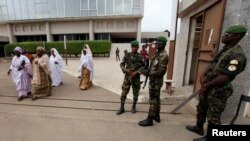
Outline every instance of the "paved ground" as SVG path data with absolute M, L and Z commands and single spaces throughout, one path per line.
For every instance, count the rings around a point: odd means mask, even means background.
M 0 69 L 0 130 L 1 134 L 0 139 L 2 141 L 43 141 L 47 140 L 62 141 L 76 141 L 80 140 L 93 141 L 108 141 L 112 140 L 127 141 L 131 140 L 144 141 L 150 141 L 154 140 L 161 141 L 190 141 L 194 138 L 200 136 L 186 131 L 185 126 L 187 124 L 193 124 L 195 121 L 194 112 L 191 108 L 187 106 L 180 110 L 180 114 L 175 115 L 167 114 L 181 101 L 172 99 L 166 99 L 162 101 L 162 110 L 161 117 L 162 121 L 160 124 L 156 123 L 153 127 L 144 128 L 137 125 L 138 121 L 143 119 L 146 117 L 149 105 L 146 103 L 142 103 L 138 104 L 138 112 L 135 114 L 130 113 L 131 103 L 129 99 L 126 104 L 126 113 L 120 116 L 116 116 L 115 113 L 119 106 L 119 95 L 95 85 L 94 87 L 86 91 L 79 90 L 78 85 L 79 80 L 66 73 L 63 74 L 64 78 L 64 85 L 53 89 L 53 96 L 35 101 L 31 101 L 31 99 L 25 99 L 21 102 L 17 102 L 15 87 L 10 77 L 5 76 L 9 66 L 9 62 L 0 62 Z M 118 83 L 118 80 L 112 83 L 114 84 Z M 114 67 L 110 67 L 106 69 L 113 68 Z
M 121 88 L 123 82 L 124 76 L 120 68 L 120 62 L 118 62 L 114 59 L 106 58 L 94 58 L 94 69 L 95 69 L 94 73 L 94 77 L 93 81 L 95 85 L 102 87 L 118 95 L 120 95 L 122 91 Z M 65 66 L 64 71 L 71 75 L 75 77 L 79 76 L 80 74 L 77 70 L 77 69 L 79 65 L 79 58 L 72 58 L 68 61 L 68 65 Z M 171 96 L 165 91 L 165 83 L 162 88 L 161 98 L 164 99 L 164 98 L 171 99 L 184 99 L 186 95 L 177 92 L 175 93 Z M 142 87 L 140 91 L 139 100 L 140 102 L 147 101 L 149 100 L 148 89 L 148 82 L 144 90 Z M 131 89 L 128 95 L 128 99 L 132 99 L 133 95 L 132 94 L 132 89 Z M 141 81 L 145 81 L 145 77 L 141 74 Z M 144 82 L 141 86 L 141 88 L 144 84 Z

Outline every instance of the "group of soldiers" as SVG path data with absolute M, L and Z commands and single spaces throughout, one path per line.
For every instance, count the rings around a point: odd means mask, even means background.
M 243 50 L 239 44 L 238 46 L 239 41 L 244 37 L 247 32 L 247 28 L 242 25 L 232 25 L 226 29 L 225 33 L 222 37 L 222 43 L 225 44 L 223 48 L 214 57 L 211 63 L 203 73 L 200 78 L 201 88 L 199 91 L 199 102 L 197 106 L 197 122 L 195 126 L 186 126 L 187 130 L 194 132 L 200 135 L 204 135 L 204 131 L 203 126 L 207 118 L 208 125 L 219 125 L 222 112 L 225 110 L 227 99 L 233 94 L 233 88 L 231 83 L 236 77 L 239 74 L 244 70 L 246 66 L 247 58 Z M 143 74 L 150 79 L 149 86 L 150 106 L 147 118 L 137 123 L 141 126 L 153 126 L 153 121 L 160 122 L 160 91 L 163 84 L 163 77 L 166 72 L 168 63 L 168 55 L 165 50 L 167 39 L 161 35 L 160 37 L 156 38 L 155 46 L 157 50 L 155 56 L 151 59 L 149 67 L 145 67 L 143 59 L 138 52 L 139 45 L 138 41 L 131 42 L 131 51 L 124 56 L 120 65 L 122 72 L 125 74 L 122 86 L 122 91 L 120 100 L 121 104 L 119 109 L 116 114 L 119 115 L 125 112 L 124 106 L 126 98 L 132 84 L 133 96 L 133 103 L 131 111 L 132 113 L 136 113 L 136 105 L 140 89 L 140 75 Z M 201 138 L 194 139 L 194 141 L 206 141 L 208 136 L 204 136 Z
M 168 56 L 165 50 L 165 45 L 166 47 L 167 40 L 165 37 L 161 36 L 157 38 L 156 39 L 155 46 L 157 50 L 157 51 L 154 57 L 152 58 L 150 66 L 147 68 L 144 61 L 142 57 L 138 52 L 139 44 L 139 42 L 135 40 L 136 41 L 131 42 L 131 52 L 126 53 L 126 54 L 123 58 L 120 64 L 121 69 L 125 75 L 124 80 L 122 86 L 122 92 L 120 100 L 121 102 L 120 108 L 117 112 L 116 114 L 119 115 L 125 112 L 124 106 L 126 98 L 131 86 L 132 86 L 133 94 L 133 103 L 131 111 L 132 113 L 136 113 L 136 106 L 140 89 L 141 82 L 140 81 L 140 75 L 142 74 L 149 78 L 150 81 L 149 84 L 150 106 L 148 115 L 146 119 L 139 122 L 140 127 L 141 126 L 152 126 L 153 124 L 153 120 L 157 122 L 160 122 L 160 91 L 163 84 L 163 79 L 164 75 L 166 72 L 168 61 Z

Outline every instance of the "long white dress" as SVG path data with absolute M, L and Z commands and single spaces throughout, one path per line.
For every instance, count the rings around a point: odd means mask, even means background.
M 90 81 L 92 81 L 94 77 L 94 65 L 92 53 L 88 45 L 86 44 L 87 49 L 86 47 L 85 51 L 86 49 L 86 55 L 83 54 L 83 50 L 81 53 L 80 64 L 78 68 L 78 72 L 81 72 L 82 70 L 82 66 L 86 67 L 90 72 Z
M 62 58 L 59 54 L 57 50 L 54 48 L 51 49 L 55 51 L 54 52 L 55 56 L 51 55 L 50 58 L 49 63 L 51 71 L 52 85 L 53 86 L 59 86 L 62 82 L 62 76 L 61 72 L 63 67 L 64 67 L 63 59 Z M 58 62 L 58 64 L 55 64 L 55 62 Z
M 29 92 L 31 92 L 31 81 L 32 71 L 31 64 L 29 60 L 26 56 L 22 55 L 19 56 L 21 57 L 14 56 L 14 58 L 12 60 L 11 66 L 10 66 L 12 78 L 14 83 L 16 84 L 16 90 L 19 92 L 18 97 L 26 97 Z M 21 65 L 24 60 L 25 64 L 22 70 L 18 71 L 18 69 Z

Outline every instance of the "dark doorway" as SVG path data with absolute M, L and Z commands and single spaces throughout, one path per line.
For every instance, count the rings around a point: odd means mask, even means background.
M 5 53 L 4 48 L 5 45 L 9 43 L 7 42 L 0 42 L 0 57 L 5 57 Z

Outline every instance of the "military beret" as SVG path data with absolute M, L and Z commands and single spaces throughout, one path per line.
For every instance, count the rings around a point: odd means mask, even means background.
M 236 33 L 234 34 L 241 33 L 246 33 L 247 32 L 247 28 L 243 25 L 233 25 L 229 27 L 228 27 L 225 32 L 228 33 Z
M 164 36 L 160 36 L 156 38 L 156 41 L 163 42 L 161 43 L 166 44 L 167 40 Z
M 139 42 L 136 40 L 135 40 L 131 42 L 131 46 L 134 47 L 139 46 Z

